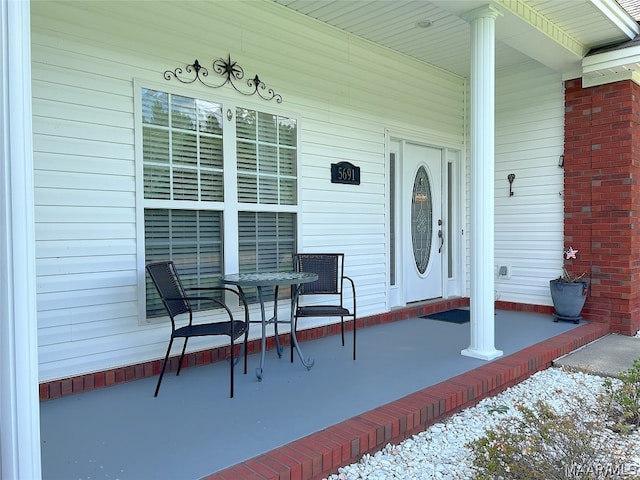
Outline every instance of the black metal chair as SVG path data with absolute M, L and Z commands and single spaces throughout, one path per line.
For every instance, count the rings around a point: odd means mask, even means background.
M 345 346 L 345 336 L 344 317 L 353 317 L 353 359 L 356 360 L 356 296 L 355 285 L 352 279 L 344 275 L 344 254 L 318 253 L 300 253 L 294 255 L 294 268 L 296 272 L 308 272 L 318 274 L 318 280 L 313 282 L 300 285 L 295 311 L 294 329 L 297 333 L 298 318 L 307 317 L 341 317 L 341 327 L 342 345 Z M 352 311 L 345 307 L 344 296 L 344 284 L 346 280 L 350 284 L 352 293 Z M 315 304 L 308 304 L 311 300 Z M 291 354 L 293 362 L 293 349 Z M 308 298 L 314 296 L 313 300 Z
M 161 261 L 147 264 L 146 268 L 159 294 L 171 321 L 171 335 L 158 382 L 155 390 L 154 397 L 158 395 L 163 376 L 167 365 L 174 338 L 184 338 L 184 343 L 179 361 L 176 375 L 179 375 L 189 337 L 226 335 L 230 337 L 230 398 L 234 397 L 234 367 L 244 350 L 244 373 L 247 374 L 247 344 L 249 325 L 249 316 L 247 304 L 242 294 L 229 288 L 221 287 L 184 289 L 174 263 L 170 261 Z M 222 308 L 226 313 L 228 320 L 209 323 L 194 324 L 191 301 L 205 301 Z M 219 300 L 210 296 L 188 296 L 186 292 L 192 291 L 227 291 L 236 294 L 244 306 L 245 314 L 244 321 L 234 319 L 231 311 L 226 304 Z M 244 334 L 244 339 L 238 360 L 234 360 L 234 351 L 235 341 Z M 184 326 L 176 327 L 176 317 L 187 312 L 189 316 L 189 322 Z

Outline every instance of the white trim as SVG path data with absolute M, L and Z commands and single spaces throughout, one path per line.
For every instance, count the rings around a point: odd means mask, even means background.
M 388 219 L 385 225 L 386 239 L 386 256 L 385 254 L 387 295 L 386 310 L 404 305 L 402 294 L 402 273 L 401 262 L 398 261 L 399 253 L 398 245 L 400 236 L 400 228 L 399 221 L 401 213 L 399 208 L 398 195 L 400 188 L 399 181 L 400 177 L 399 173 L 400 146 L 400 142 L 396 137 L 392 137 L 387 129 L 385 132 L 385 169 L 388 175 L 390 168 L 390 160 L 391 154 L 395 154 L 394 161 L 394 187 L 392 191 L 390 181 L 386 181 L 385 188 L 387 203 L 385 206 L 386 210 L 390 211 L 391 196 L 393 193 L 395 202 L 393 215 L 395 221 L 394 225 L 395 253 L 395 284 L 391 285 L 390 279 L 391 269 L 392 268 L 390 254 L 391 244 L 392 240 L 389 236 L 390 232 L 390 225 Z
M 591 3 L 618 28 L 631 39 L 640 33 L 640 27 L 630 14 L 625 10 L 614 0 L 591 0 Z
M 462 150 L 446 148 L 445 153 L 445 159 L 443 169 L 443 177 L 447 180 L 443 185 L 443 217 L 445 221 L 445 246 L 446 258 L 443 265 L 444 271 L 444 283 L 443 298 L 449 298 L 455 296 L 464 296 L 466 280 L 465 271 L 465 241 L 464 232 L 465 218 L 464 211 L 466 192 L 464 181 L 464 163 Z M 452 267 L 451 278 L 448 278 L 448 256 L 452 256 Z M 449 232 L 453 232 L 451 242 L 452 246 L 449 252 L 447 240 Z M 453 219 L 449 215 L 448 202 L 452 203 Z M 449 163 L 453 165 L 450 179 L 448 168 Z M 448 190 L 451 184 L 451 191 Z
M 587 88 L 621 81 L 630 80 L 639 85 L 640 85 L 640 72 L 630 71 L 621 71 L 623 72 L 609 73 L 596 77 L 583 77 L 582 82 L 582 87 Z
M 0 28 L 2 51 L 1 85 L 2 111 L 2 174 L 0 222 L 0 265 L 0 354 L 0 477 L 8 479 L 41 479 L 38 371 L 34 207 L 32 122 L 30 2 L 24 1 L 3 1 L 0 7 Z
M 465 269 L 465 241 L 463 236 L 465 221 L 465 188 L 464 147 L 462 143 L 448 141 L 440 136 L 422 135 L 410 130 L 398 129 L 385 129 L 385 169 L 388 174 L 390 153 L 396 152 L 396 209 L 395 213 L 396 223 L 395 235 L 396 245 L 396 286 L 390 286 L 389 275 L 391 265 L 388 253 L 391 240 L 389 236 L 389 224 L 384 225 L 387 235 L 386 278 L 388 297 L 387 308 L 391 309 L 405 306 L 404 295 L 404 264 L 399 259 L 403 250 L 402 215 L 400 198 L 402 190 L 402 153 L 404 149 L 403 145 L 408 142 L 439 149 L 443 152 L 441 171 L 442 188 L 441 192 L 442 216 L 445 226 L 452 219 L 448 218 L 447 203 L 447 195 L 452 194 L 454 221 L 453 230 L 456 234 L 453 242 L 453 266 L 454 272 L 452 280 L 448 280 L 446 265 L 448 253 L 445 240 L 445 252 L 442 263 L 442 298 L 447 298 L 464 295 L 466 282 Z M 453 192 L 447 192 L 447 165 L 450 160 L 453 164 Z M 390 200 L 390 186 L 388 181 L 385 188 L 386 198 Z M 396 148 L 391 147 L 395 144 Z
M 386 131 L 388 138 L 395 139 L 402 139 L 408 142 L 415 143 L 431 147 L 445 149 L 445 148 L 457 150 L 463 149 L 463 142 L 429 132 L 422 132 L 401 128 L 393 128 Z
M 636 83 L 640 83 L 640 73 L 637 67 L 640 62 L 640 46 L 634 46 L 601 53 L 587 57 L 583 59 L 581 76 L 582 76 L 583 87 L 591 87 L 624 80 L 631 80 Z
M 134 157 L 135 179 L 135 202 L 136 208 L 135 219 L 136 223 L 135 227 L 136 235 L 136 271 L 137 313 L 138 323 L 142 325 L 149 322 L 146 313 L 145 287 L 146 273 L 145 267 L 144 222 L 143 168 L 142 135 L 142 96 L 140 93 L 143 82 L 146 87 L 147 82 L 134 79 L 132 96 L 134 101 Z
M 237 157 L 235 153 L 236 125 L 235 119 L 236 109 L 236 105 L 228 102 L 222 102 L 223 110 L 223 160 L 224 198 L 221 208 L 222 212 L 223 238 L 223 271 L 226 273 L 235 273 L 239 272 L 239 259 L 238 244 L 239 240 L 238 225 L 237 178 Z M 232 209 L 228 208 L 228 199 L 234 199 Z M 227 116 L 227 110 L 230 109 L 232 113 L 231 120 Z M 229 136 L 235 140 L 232 142 L 224 140 Z M 228 248 L 229 245 L 235 245 L 235 248 Z
M 635 64 L 640 63 L 640 46 L 634 46 L 601 53 L 589 56 L 584 58 L 582 64 L 582 73 L 585 74 L 596 72 L 605 69 L 614 68 L 618 68 L 624 65 Z

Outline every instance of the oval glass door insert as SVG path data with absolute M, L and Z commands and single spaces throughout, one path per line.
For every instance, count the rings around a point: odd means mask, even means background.
M 426 271 L 430 257 L 432 240 L 433 220 L 433 208 L 431 188 L 427 172 L 424 166 L 420 166 L 415 176 L 411 201 L 411 227 L 412 243 L 414 259 L 418 271 L 422 276 Z

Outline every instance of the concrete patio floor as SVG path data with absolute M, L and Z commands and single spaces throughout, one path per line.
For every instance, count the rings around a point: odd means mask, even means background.
M 280 360 L 273 349 L 267 352 L 263 381 L 258 382 L 254 373 L 260 355 L 250 355 L 247 376 L 237 367 L 235 399 L 228 398 L 228 364 L 224 362 L 183 370 L 178 378 L 173 374 L 165 375 L 159 397 L 152 397 L 157 376 L 41 403 L 41 433 L 43 476 L 44 480 L 99 479 L 278 479 L 318 479 L 359 458 L 364 452 L 377 450 L 389 442 L 398 442 L 445 416 L 500 391 L 549 366 L 553 360 L 609 332 L 606 324 L 553 322 L 550 315 L 500 310 L 496 311 L 496 345 L 505 355 L 491 362 L 461 356 L 460 351 L 469 346 L 469 324 L 454 324 L 415 317 L 358 330 L 358 360 L 351 360 L 350 331 L 344 349 L 336 335 L 302 343 L 304 354 L 315 358 L 314 368 L 306 370 L 297 358 L 290 364 L 287 349 Z

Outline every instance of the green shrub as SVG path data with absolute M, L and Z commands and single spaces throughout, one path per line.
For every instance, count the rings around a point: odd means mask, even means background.
M 485 436 L 469 444 L 473 457 L 473 464 L 477 472 L 476 478 L 480 480 L 514 479 L 531 480 L 554 480 L 620 478 L 631 478 L 626 474 L 621 460 L 615 458 L 603 443 L 602 434 L 605 428 L 602 423 L 585 421 L 581 411 L 559 415 L 547 404 L 539 401 L 532 408 L 517 406 L 520 415 L 505 417 L 504 421 L 494 429 L 487 432 Z
M 604 383 L 605 392 L 603 401 L 606 405 L 606 409 L 608 416 L 614 423 L 613 430 L 624 433 L 629 433 L 640 427 L 640 359 L 636 359 L 630 369 L 619 374 L 619 378 L 620 382 L 615 384 L 612 380 L 606 379 Z

